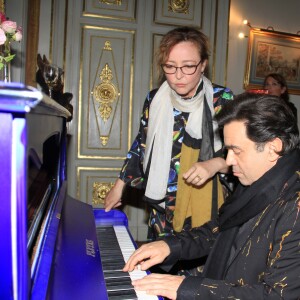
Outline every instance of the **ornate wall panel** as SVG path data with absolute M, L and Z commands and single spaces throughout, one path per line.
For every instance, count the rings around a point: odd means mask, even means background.
M 102 208 L 104 199 L 107 192 L 111 189 L 120 170 L 119 168 L 84 167 L 77 167 L 77 198 L 84 202 L 89 204 L 96 208 Z M 140 197 L 135 197 L 136 194 L 129 190 L 125 193 L 126 204 L 123 209 L 127 216 L 129 221 L 129 225 L 131 233 L 135 239 L 141 241 L 146 239 L 148 230 L 147 223 L 148 216 L 146 213 L 145 202 L 141 201 Z
M 79 199 L 85 199 L 84 203 L 85 202 L 95 207 L 103 207 L 103 203 L 106 193 L 110 190 L 114 183 L 115 179 L 118 174 L 120 170 L 119 168 L 111 168 L 89 167 L 77 167 L 77 174 L 78 184 L 77 186 L 78 190 L 77 192 Z
M 132 106 L 132 65 L 134 35 L 134 31 L 113 30 L 105 28 L 101 28 L 88 26 L 84 26 L 82 30 L 82 47 L 81 90 L 79 108 L 80 117 L 79 120 L 80 124 L 78 157 L 83 158 L 102 158 L 113 157 L 115 159 L 123 159 L 127 152 L 131 137 L 130 117 Z
M 154 22 L 158 24 L 172 25 L 177 26 L 183 25 L 183 26 L 187 25 L 196 26 L 202 28 L 202 0 L 156 0 L 155 7 L 155 11 Z
M 82 15 L 88 17 L 104 18 L 111 19 L 117 19 L 131 21 L 135 21 L 136 17 L 136 0 L 83 0 L 83 10 Z

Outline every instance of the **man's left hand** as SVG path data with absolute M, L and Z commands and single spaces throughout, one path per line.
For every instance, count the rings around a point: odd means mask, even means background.
M 131 282 L 136 290 L 144 291 L 148 294 L 166 297 L 169 299 L 175 300 L 177 296 L 177 291 L 180 285 L 185 277 L 183 276 L 179 276 L 164 274 L 157 274 L 153 273 L 141 279 Z

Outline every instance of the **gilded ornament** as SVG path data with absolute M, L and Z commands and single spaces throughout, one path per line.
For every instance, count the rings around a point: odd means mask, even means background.
M 189 0 L 169 0 L 168 10 L 177 13 L 181 13 L 188 14 L 189 4 L 190 4 Z
M 105 122 L 107 121 L 111 114 L 112 110 L 111 103 L 116 100 L 119 95 L 118 88 L 110 81 L 114 78 L 113 77 L 112 71 L 107 63 L 106 62 L 105 66 L 101 72 L 100 76 L 99 76 L 102 81 L 100 84 L 96 85 L 92 93 L 95 98 L 100 104 L 98 109 L 100 114 L 100 116 L 103 120 Z
M 98 1 L 104 4 L 113 5 L 121 5 L 122 3 L 122 1 L 120 0 L 100 0 L 102 1 Z
M 111 45 L 110 41 L 105 41 L 105 44 L 103 49 L 108 51 L 112 51 Z
M 100 136 L 101 144 L 104 146 L 106 146 L 108 142 L 109 136 Z
M 106 63 L 99 76 L 101 78 L 99 79 L 105 82 L 109 82 L 112 81 L 113 77 L 112 71 L 108 64 L 109 63 Z
M 106 196 L 106 195 L 111 189 L 114 185 L 113 181 L 109 183 L 105 182 L 94 182 L 93 185 L 93 195 L 92 204 L 95 205 L 104 204 L 104 200 Z
M 93 93 L 97 101 L 98 101 L 101 103 L 108 103 L 112 102 L 116 99 L 117 95 L 117 90 L 113 83 L 101 83 L 100 84 L 96 86 Z

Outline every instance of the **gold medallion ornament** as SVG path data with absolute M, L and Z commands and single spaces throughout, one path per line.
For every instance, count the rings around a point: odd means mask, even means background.
M 101 117 L 102 118 L 105 123 L 110 116 L 112 111 L 111 103 L 116 99 L 117 94 L 116 89 L 114 85 L 110 83 L 102 83 L 98 85 L 94 89 L 93 93 L 95 97 L 95 98 L 100 104 L 98 109 Z
M 107 194 L 111 189 L 114 185 L 114 183 L 112 182 L 108 183 L 102 182 L 94 182 L 93 185 L 93 197 L 92 204 L 95 205 L 104 204 L 104 200 Z
M 112 102 L 116 100 L 119 95 L 118 89 L 115 86 L 112 82 L 111 82 L 113 78 L 112 71 L 108 64 L 109 63 L 106 63 L 99 77 L 102 82 L 94 87 L 94 89 L 92 93 L 95 98 L 99 103 L 100 104 L 98 109 L 101 117 L 102 118 L 104 122 L 106 122 L 110 116 L 112 111 L 112 105 L 111 107 Z
M 189 4 L 189 0 L 169 0 L 168 6 L 168 10 L 177 13 L 181 13 L 188 14 Z

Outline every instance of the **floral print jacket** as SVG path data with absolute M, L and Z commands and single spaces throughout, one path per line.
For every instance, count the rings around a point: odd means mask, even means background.
M 148 123 L 149 109 L 152 101 L 158 89 L 156 89 L 149 92 L 145 100 L 141 118 L 139 131 L 129 151 L 119 176 L 120 179 L 135 188 L 144 189 L 146 184 L 146 179 L 143 170 L 143 164 Z M 169 178 L 167 188 L 165 201 L 166 207 L 166 218 L 170 221 L 172 220 L 175 203 L 177 187 L 177 178 L 180 166 L 180 158 L 182 142 L 185 132 L 185 128 L 189 114 L 173 109 L 174 116 L 173 143 L 171 160 L 170 165 Z M 231 100 L 233 97 L 231 90 L 221 86 L 214 85 L 213 87 L 214 93 L 213 102 L 216 114 L 219 111 L 226 101 Z

